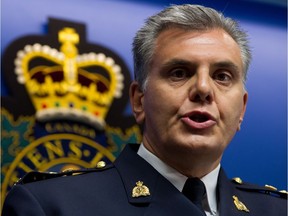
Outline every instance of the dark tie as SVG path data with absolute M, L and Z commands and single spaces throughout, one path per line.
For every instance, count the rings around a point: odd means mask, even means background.
M 202 201 L 205 195 L 206 195 L 206 191 L 204 183 L 198 178 L 188 178 L 186 182 L 185 183 L 182 193 L 199 208 L 203 215 L 204 216 L 206 216 L 205 212 L 202 205 Z

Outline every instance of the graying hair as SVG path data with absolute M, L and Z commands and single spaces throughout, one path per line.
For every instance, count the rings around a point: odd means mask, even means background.
M 156 40 L 160 33 L 168 28 L 175 27 L 192 31 L 204 31 L 206 30 L 220 28 L 227 32 L 236 42 L 240 48 L 244 72 L 243 81 L 245 84 L 248 69 L 251 59 L 251 53 L 247 34 L 241 29 L 236 21 L 228 17 L 224 17 L 222 13 L 218 12 L 214 9 L 198 5 L 183 4 L 185 5 L 173 5 L 165 9 L 157 14 L 152 16 L 147 19 L 143 27 L 137 32 L 133 42 L 134 73 L 135 80 L 139 83 L 142 90 L 145 90 L 146 85 L 148 78 L 149 65 L 154 51 Z

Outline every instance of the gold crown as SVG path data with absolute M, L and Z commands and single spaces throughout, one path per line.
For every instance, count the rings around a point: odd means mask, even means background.
M 23 50 L 18 51 L 15 63 L 15 72 L 19 83 L 25 85 L 28 93 L 36 110 L 36 118 L 41 121 L 63 118 L 68 119 L 72 119 L 85 122 L 102 129 L 105 125 L 105 118 L 114 97 L 119 98 L 122 96 L 123 82 L 124 78 L 121 72 L 120 66 L 116 64 L 112 58 L 106 56 L 102 53 L 86 53 L 79 55 L 78 50 L 76 46 L 79 42 L 79 36 L 73 28 L 65 28 L 58 32 L 58 41 L 62 44 L 59 51 L 46 45 L 42 45 L 38 43 L 31 45 L 26 45 Z M 53 66 L 41 65 L 33 66 L 39 58 L 47 60 L 53 63 Z M 88 72 L 88 68 L 94 67 L 103 73 L 94 73 Z

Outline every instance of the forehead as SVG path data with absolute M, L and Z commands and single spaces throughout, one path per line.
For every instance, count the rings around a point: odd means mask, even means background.
M 157 63 L 170 60 L 171 58 L 175 58 L 193 61 L 229 61 L 240 67 L 239 68 L 242 72 L 243 68 L 240 49 L 238 45 L 234 40 L 227 32 L 222 29 L 216 29 L 201 31 L 197 31 L 185 30 L 178 28 L 172 28 L 162 31 L 158 36 L 156 40 L 156 44 L 153 58 L 152 63 Z
M 166 29 L 159 33 L 156 39 L 156 44 L 164 44 L 167 42 L 191 40 L 193 40 L 192 42 L 196 43 L 207 44 L 214 44 L 216 41 L 227 45 L 233 45 L 239 48 L 237 43 L 236 42 L 225 30 L 220 28 L 216 28 L 204 30 L 196 30 L 184 29 L 177 27 L 173 27 Z M 170 40 L 173 39 L 172 41 Z

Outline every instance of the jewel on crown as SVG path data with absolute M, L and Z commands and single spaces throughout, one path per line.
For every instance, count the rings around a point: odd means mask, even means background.
M 93 52 L 79 55 L 78 50 L 76 46 L 79 42 L 79 36 L 73 28 L 65 28 L 58 32 L 58 39 L 61 44 L 60 51 L 57 50 L 47 45 L 42 45 L 38 43 L 31 45 L 26 45 L 23 50 L 18 51 L 15 63 L 15 72 L 19 83 L 25 85 L 28 93 L 36 110 L 36 118 L 40 121 L 44 121 L 56 119 L 67 119 L 81 121 L 87 123 L 100 129 L 104 128 L 106 115 L 110 107 L 114 97 L 119 98 L 122 96 L 123 82 L 124 78 L 121 72 L 120 66 L 116 64 L 112 58 L 106 56 L 102 53 L 97 54 Z M 92 73 L 88 71 L 92 66 L 101 69 L 102 73 Z M 38 58 L 51 64 L 36 64 Z

